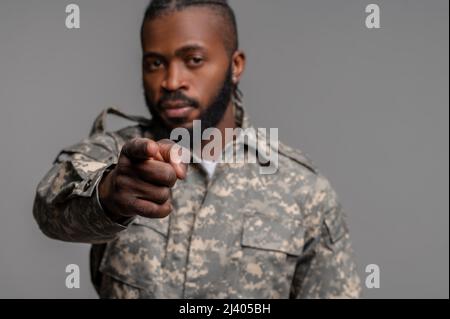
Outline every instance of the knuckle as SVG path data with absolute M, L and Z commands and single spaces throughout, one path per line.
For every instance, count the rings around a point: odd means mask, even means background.
M 172 168 L 169 168 L 164 171 L 163 179 L 166 183 L 168 185 L 171 187 L 175 185 L 177 178 L 177 176 L 175 172 Z
M 144 156 L 146 153 L 147 155 L 147 141 L 145 140 L 141 139 L 137 142 L 136 146 L 138 153 Z
M 138 215 L 143 216 L 151 215 L 153 212 L 153 206 L 150 202 L 148 205 L 143 205 L 141 201 L 139 199 L 135 198 L 134 197 L 131 201 L 131 207 L 133 207 L 134 213 Z
M 139 154 L 145 154 L 146 142 L 144 139 L 140 138 L 133 138 L 133 139 L 126 143 L 122 150 L 123 154 L 128 157 L 132 157 L 136 155 L 136 153 Z
M 155 217 L 158 218 L 164 218 L 168 216 L 172 211 L 171 207 L 168 205 L 163 205 L 165 206 L 161 206 L 154 214 Z
M 120 157 L 119 156 L 118 165 L 119 169 L 123 169 L 125 167 L 129 166 L 130 162 L 126 155 L 122 150 L 122 153 Z
M 167 201 L 170 197 L 170 189 L 168 188 L 162 187 L 160 188 L 159 188 L 157 192 L 157 196 L 155 197 L 155 201 L 156 203 L 161 205 L 167 202 Z
M 133 140 L 126 142 L 121 151 L 121 155 L 127 156 L 127 158 L 130 154 L 130 150 L 131 151 L 134 139 Z
M 131 139 L 128 144 L 128 146 L 134 147 L 140 143 L 142 139 L 138 137 L 134 137 L 136 138 Z
M 165 214 L 164 218 L 165 217 L 172 213 L 173 209 L 171 205 L 169 204 L 167 205 L 165 205 L 165 207 L 163 211 L 163 213 Z
M 169 188 L 165 187 L 164 186 L 161 190 L 161 195 L 165 200 L 166 198 L 165 202 L 170 198 L 171 194 L 171 190 Z

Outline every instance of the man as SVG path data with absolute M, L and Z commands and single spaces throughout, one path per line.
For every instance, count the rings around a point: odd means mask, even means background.
M 260 174 L 260 168 L 268 164 L 258 156 L 256 162 L 236 163 L 218 163 L 207 161 L 186 165 L 174 160 L 173 143 L 167 139 L 173 129 L 184 128 L 192 132 L 194 120 L 201 120 L 201 130 L 214 127 L 223 133 L 228 128 L 251 128 L 242 106 L 238 85 L 245 68 L 245 54 L 238 49 L 238 38 L 234 13 L 225 0 L 205 1 L 181 0 L 153 0 L 147 9 L 142 27 L 143 75 L 146 102 L 152 115 L 152 120 L 128 116 L 114 109 L 107 110 L 96 120 L 90 137 L 76 145 L 62 150 L 51 169 L 38 186 L 34 209 L 34 215 L 42 231 L 51 238 L 72 242 L 91 243 L 91 272 L 94 285 L 101 298 L 351 298 L 359 296 L 360 290 L 343 211 L 330 184 L 301 152 L 279 143 L 278 171 L 270 175 Z M 104 120 L 108 112 L 136 121 L 138 125 L 115 132 L 104 132 Z M 246 151 L 251 158 L 251 140 L 224 137 L 221 142 L 226 150 L 231 145 Z

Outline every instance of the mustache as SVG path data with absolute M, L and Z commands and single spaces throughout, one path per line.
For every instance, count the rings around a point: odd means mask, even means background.
M 176 91 L 172 92 L 165 92 L 157 103 L 157 108 L 160 110 L 165 108 L 165 105 L 171 102 L 182 102 L 187 105 L 195 108 L 199 108 L 200 105 L 198 101 L 194 99 L 190 98 L 185 95 L 180 91 Z

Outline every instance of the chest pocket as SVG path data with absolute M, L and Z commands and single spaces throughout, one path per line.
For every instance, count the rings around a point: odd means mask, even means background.
M 243 230 L 241 242 L 242 247 L 246 247 L 282 253 L 293 256 L 299 256 L 301 255 L 304 242 L 304 229 L 298 220 L 292 218 L 284 219 L 278 217 L 274 217 L 259 213 L 253 213 L 244 215 Z
M 243 228 L 241 240 L 241 256 L 239 275 L 240 297 L 245 298 L 259 298 L 263 299 L 272 298 L 288 298 L 298 258 L 302 253 L 304 242 L 304 229 L 299 220 L 296 220 L 291 217 L 281 218 L 258 213 L 244 214 Z
M 156 291 L 157 291 L 162 281 L 162 265 L 164 261 L 166 244 L 168 239 L 169 223 L 169 218 L 159 219 L 149 219 L 141 217 L 137 217 L 129 226 L 116 240 L 108 243 L 99 268 L 100 272 L 121 283 L 123 287 L 130 286 L 140 290 L 140 296 L 152 297 L 147 294 Z

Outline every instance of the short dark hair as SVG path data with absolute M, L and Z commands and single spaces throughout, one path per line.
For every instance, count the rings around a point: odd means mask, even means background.
M 213 10 L 215 10 L 218 16 L 222 18 L 224 23 L 223 34 L 225 47 L 231 56 L 238 48 L 239 44 L 237 26 L 235 14 L 233 10 L 229 5 L 227 0 L 152 0 L 146 9 L 141 29 L 141 40 L 143 41 L 144 26 L 145 22 L 164 15 L 165 14 L 175 11 L 180 11 L 189 7 L 196 6 L 204 6 L 209 7 Z

